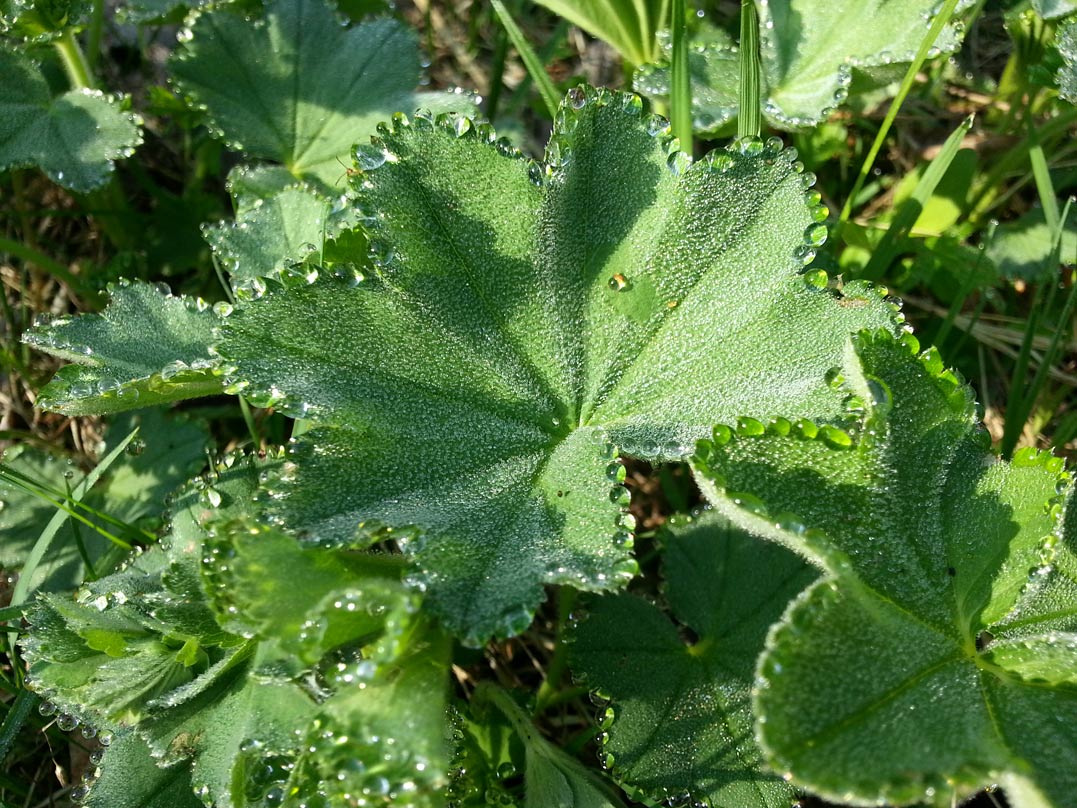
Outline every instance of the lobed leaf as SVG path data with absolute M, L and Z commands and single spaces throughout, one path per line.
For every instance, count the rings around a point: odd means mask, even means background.
M 867 411 L 856 435 L 808 423 L 742 421 L 736 430 L 717 427 L 713 441 L 701 443 L 694 464 L 709 499 L 739 524 L 796 549 L 824 566 L 829 576 L 806 591 L 771 632 L 759 667 L 760 683 L 755 698 L 759 737 L 772 764 L 802 785 L 833 799 L 903 803 L 931 800 L 943 805 L 991 782 L 1005 782 L 1015 806 L 1065 805 L 1074 791 L 1077 742 L 1072 730 L 1077 698 L 1071 679 L 1077 646 L 1072 525 L 1060 522 L 1060 492 L 1070 488 L 1061 460 L 1026 449 L 1009 464 L 991 456 L 968 388 L 943 366 L 934 350 L 918 356 L 914 338 L 863 332 L 844 365 L 845 387 Z
M 932 0 L 756 0 L 759 19 L 765 118 L 778 129 L 793 130 L 820 124 L 839 105 L 846 100 L 854 82 L 861 85 L 886 84 L 900 77 L 892 68 L 912 61 L 939 5 Z M 693 42 L 688 59 L 692 86 L 694 128 L 705 134 L 714 134 L 737 115 L 740 58 L 736 47 L 725 38 L 706 31 Z M 670 53 L 668 38 L 663 45 L 661 61 L 641 66 L 634 78 L 635 89 L 652 97 L 665 98 L 669 95 Z M 958 49 L 964 30 L 959 21 L 947 25 L 932 49 L 931 56 Z
M 311 540 L 334 543 L 386 537 L 381 527 L 395 528 L 417 560 L 416 579 L 428 589 L 428 603 L 449 628 L 473 643 L 526 628 L 548 582 L 604 591 L 620 585 L 636 570 L 627 553 L 632 530 L 613 449 L 654 460 L 681 458 L 722 414 L 745 410 L 768 415 L 791 409 L 824 418 L 843 418 L 840 396 L 816 380 L 839 356 L 844 335 L 862 326 L 894 323 L 893 309 L 876 290 L 847 284 L 844 295 L 825 288 L 825 274 L 801 275 L 826 233 L 817 196 L 805 196 L 812 181 L 775 142 L 746 141 L 694 164 L 672 149 L 665 121 L 641 119 L 637 97 L 582 88 L 572 91 L 557 120 L 545 167 L 530 163 L 468 119 L 400 118 L 357 157 L 365 167 L 356 189 L 377 272 L 361 283 L 323 278 L 308 286 L 272 290 L 227 318 L 219 349 L 231 387 L 257 401 L 319 425 L 293 445 L 286 479 L 274 486 L 269 511 Z
M 234 224 L 221 223 L 204 228 L 204 236 L 235 282 L 258 278 L 278 277 L 282 272 L 312 256 L 319 260 L 324 253 L 326 241 L 336 235 L 344 221 L 346 214 L 318 192 L 310 188 L 292 185 L 268 197 L 259 199 L 246 210 L 238 210 Z
M 421 73 L 416 36 L 408 27 L 386 17 L 345 28 L 326 0 L 272 0 L 265 4 L 265 17 L 253 24 L 235 9 L 221 7 L 195 14 L 185 47 L 170 59 L 171 73 L 182 89 L 205 108 L 214 127 L 233 145 L 253 156 L 280 162 L 297 178 L 308 178 L 330 188 L 341 185 L 352 146 L 397 110 L 410 112 L 420 106 L 436 109 L 470 111 L 474 103 L 460 93 L 415 93 Z
M 687 645 L 670 619 L 657 607 L 634 595 L 622 594 L 595 599 L 572 635 L 571 656 L 573 671 L 609 705 L 599 709 L 603 760 L 621 782 L 656 799 L 680 798 L 684 794 L 718 808 L 778 808 L 793 803 L 793 788 L 766 767 L 754 739 L 750 694 L 754 680 L 754 668 L 770 625 L 778 620 L 792 598 L 816 577 L 816 572 L 800 558 L 772 544 L 762 543 L 731 527 L 724 518 L 709 512 L 669 529 L 665 536 L 665 596 L 676 620 L 693 632 L 693 643 Z
M 109 288 L 111 299 L 103 313 L 58 318 L 25 332 L 22 340 L 38 349 L 75 363 L 62 368 L 40 392 L 37 403 L 40 407 L 70 415 L 111 413 L 222 392 L 222 382 L 214 372 L 217 362 L 208 349 L 213 340 L 213 331 L 220 321 L 220 306 L 211 307 L 203 301 L 173 296 L 162 283 L 155 287 L 141 282 L 123 281 Z
M 20 54 L 0 47 L 0 166 L 0 170 L 31 166 L 37 166 L 56 183 L 77 192 L 87 192 L 106 183 L 112 172 L 114 161 L 131 155 L 142 140 L 139 117 L 121 110 L 116 101 L 94 90 L 71 90 L 54 98 L 44 76 L 34 62 Z

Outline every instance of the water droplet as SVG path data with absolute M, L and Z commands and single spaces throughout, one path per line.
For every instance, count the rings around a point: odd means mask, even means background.
M 629 290 L 631 287 L 630 282 L 624 274 L 616 273 L 608 280 L 608 286 L 611 290 L 619 292 Z

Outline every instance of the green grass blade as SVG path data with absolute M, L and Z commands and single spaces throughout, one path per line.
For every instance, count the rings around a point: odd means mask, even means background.
M 42 532 L 24 565 L 22 573 L 12 592 L 11 605 L 15 606 L 25 602 L 37 567 L 44 558 L 50 548 L 55 537 L 70 515 L 63 510 L 59 510 L 50 521 Z M 138 433 L 137 427 L 121 441 L 73 490 L 72 495 L 73 500 L 80 500 L 124 452 L 129 444 Z
M 947 139 L 939 153 L 930 164 L 918 182 L 910 198 L 903 202 L 864 270 L 863 277 L 870 279 L 879 279 L 901 251 L 906 238 L 929 200 L 945 175 L 961 147 L 962 141 L 971 128 L 974 118 L 970 114 Z
M 687 37 L 684 0 L 672 0 L 672 30 L 671 81 L 670 105 L 672 132 L 680 141 L 680 149 L 691 156 L 693 150 L 692 133 L 692 98 L 688 60 Z
M 39 701 L 39 696 L 27 690 L 20 690 L 14 701 L 10 705 L 0 729 L 0 763 L 5 760 L 26 721 Z
M 1050 368 L 1056 357 L 1064 334 L 1077 306 L 1077 279 L 1071 271 L 1071 287 L 1058 322 L 1031 383 L 1025 386 L 1031 353 L 1031 349 L 1038 326 L 1042 285 L 1038 287 L 1021 350 L 1011 383 L 1011 402 L 1005 414 L 1004 430 L 1000 450 L 1003 458 L 1010 459 L 1025 425 L 1049 377 Z M 1056 206 L 1057 225 L 1054 231 L 1054 247 L 1048 260 L 1057 262 L 1060 256 L 1062 230 L 1069 214 L 1072 200 L 1067 202 L 1065 209 L 1059 214 Z M 1048 188 L 1040 187 L 1042 199 L 1045 191 L 1051 191 L 1049 178 L 1047 178 Z
M 741 9 L 740 52 L 740 78 L 738 128 L 738 137 L 757 136 L 761 133 L 761 103 L 759 33 L 758 13 L 752 0 L 742 0 Z
M 539 58 L 501 0 L 490 0 L 506 32 L 524 63 L 536 86 L 551 117 L 555 117 L 560 101 L 560 96 Z
M 850 218 L 853 203 L 871 172 L 875 161 L 905 99 L 908 95 L 919 71 L 939 36 L 952 17 L 958 4 L 958 0 L 946 0 L 935 17 L 903 79 L 898 92 L 890 107 L 862 165 L 852 190 L 848 195 L 840 215 L 838 227 Z

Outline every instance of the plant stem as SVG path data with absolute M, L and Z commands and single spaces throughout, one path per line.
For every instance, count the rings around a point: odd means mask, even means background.
M 91 76 L 95 68 L 100 55 L 105 13 L 105 0 L 94 0 L 90 19 L 87 30 L 86 62 Z
M 680 150 L 689 155 L 693 154 L 692 129 L 693 123 L 691 89 L 689 72 L 684 0 L 672 0 L 672 48 L 670 105 L 672 134 L 680 140 Z
M 739 94 L 738 137 L 759 136 L 761 129 L 761 97 L 760 74 L 759 33 L 758 13 L 753 0 L 741 0 L 740 39 L 740 81 Z
M 903 79 L 898 93 L 891 104 L 858 175 L 853 188 L 848 195 L 832 237 L 836 237 L 842 224 L 846 222 L 851 214 L 853 203 L 874 166 L 875 161 L 905 99 L 911 90 L 920 69 L 943 29 L 950 22 L 959 0 L 946 0 L 935 17 Z
M 558 601 L 559 615 L 555 650 L 547 669 L 545 678 L 537 693 L 534 714 L 539 715 L 554 703 L 558 692 L 559 684 L 567 664 L 567 645 L 564 635 L 577 600 L 577 591 L 570 587 L 562 587 L 558 592 Z
M 95 84 L 93 80 L 88 62 L 73 33 L 69 29 L 57 39 L 54 44 L 60 56 L 73 89 L 95 88 Z

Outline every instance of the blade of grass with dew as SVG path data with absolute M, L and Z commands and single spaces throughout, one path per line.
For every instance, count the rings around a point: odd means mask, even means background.
M 902 249 L 902 245 L 928 201 L 945 175 L 961 147 L 962 141 L 973 125 L 974 115 L 969 115 L 948 137 L 939 153 L 931 162 L 917 183 L 911 196 L 900 205 L 888 229 L 875 249 L 861 276 L 874 281 L 881 278 Z
M 11 599 L 11 605 L 15 606 L 24 602 L 28 596 L 34 572 L 50 548 L 53 540 L 69 516 L 65 511 L 59 510 L 41 533 L 26 561 L 19 579 L 14 588 Z M 129 433 L 108 455 L 99 462 L 73 490 L 72 499 L 81 500 L 103 475 L 123 454 L 127 447 L 139 432 L 137 428 Z
M 670 115 L 673 135 L 679 139 L 681 150 L 689 155 L 693 153 L 693 132 L 692 99 L 688 58 L 687 37 L 684 0 L 672 0 L 672 42 L 671 65 Z
M 17 696 L 9 706 L 0 729 L 0 764 L 5 760 L 26 721 L 39 701 L 39 697 L 35 694 L 28 690 L 20 690 Z
M 560 96 L 539 58 L 522 32 L 513 19 L 501 0 L 490 0 L 506 32 L 524 63 L 536 86 L 551 117 L 555 117 L 560 101 Z
M 859 194 L 861 188 L 871 172 L 875 161 L 905 99 L 908 95 L 919 71 L 939 36 L 954 14 L 959 0 L 946 0 L 935 17 L 916 54 L 906 72 L 896 96 L 893 100 L 857 176 L 852 190 L 848 195 L 832 237 L 836 237 L 840 232 L 840 228 L 850 218 L 853 201 Z
M 132 549 L 128 543 L 91 521 L 84 513 L 114 525 L 125 532 L 134 533 L 139 532 L 130 525 L 99 510 L 95 509 L 76 499 L 71 492 L 61 492 L 38 483 L 17 471 L 0 464 L 0 479 L 20 489 L 28 494 L 44 501 L 66 514 L 73 519 L 89 527 L 110 541 L 127 550 Z M 153 537 L 147 534 L 147 538 Z
M 761 129 L 761 90 L 760 79 L 761 69 L 759 47 L 759 28 L 758 13 L 752 0 L 742 0 L 740 26 L 740 75 L 738 129 L 738 137 L 752 137 L 759 136 Z

